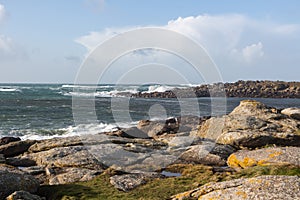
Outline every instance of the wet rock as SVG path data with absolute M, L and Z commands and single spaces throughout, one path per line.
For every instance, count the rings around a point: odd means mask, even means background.
M 57 170 L 55 170 L 55 172 L 50 174 L 49 183 L 49 185 L 54 185 L 65 184 L 83 181 L 87 181 L 91 180 L 101 173 L 102 173 L 102 170 L 94 170 L 79 168 L 66 168 Z
M 283 114 L 295 119 L 300 120 L 300 108 L 287 108 L 285 109 L 284 109 L 280 112 Z
M 258 165 L 258 166 L 275 165 L 288 165 L 299 166 L 300 168 L 300 148 L 298 147 L 269 147 L 271 148 L 267 148 L 259 149 L 251 151 L 245 150 L 241 150 L 237 152 L 230 155 L 227 162 L 229 166 L 238 170 L 243 168 L 247 168 Z
M 39 184 L 38 180 L 34 178 L 34 177 L 19 170 L 17 168 L 5 166 L 0 166 L 0 199 L 3 199 L 15 191 L 23 190 L 29 192 L 34 193 L 38 190 L 39 186 Z
M 126 192 L 131 190 L 141 185 L 146 183 L 150 180 L 158 178 L 163 178 L 164 176 L 158 173 L 152 172 L 154 173 L 136 173 L 121 175 L 117 175 L 113 176 L 110 178 L 110 182 L 114 187 L 118 189 Z
M 20 141 L 21 139 L 17 137 L 4 137 L 0 139 L 0 145 L 2 145 L 7 144 L 11 142 Z
M 19 155 L 27 151 L 31 145 L 32 145 L 37 141 L 29 140 L 24 140 L 26 141 L 21 141 L 11 142 L 7 144 L 3 145 L 0 146 L 0 154 L 4 154 L 5 157 L 11 157 Z
M 244 147 L 253 148 L 264 146 L 270 144 L 274 144 L 284 146 L 300 146 L 300 139 L 299 128 L 300 124 L 298 120 L 291 119 L 280 113 L 280 111 L 274 108 L 269 107 L 259 102 L 252 100 L 244 100 L 228 115 L 220 117 L 214 117 L 207 120 L 195 135 L 199 137 L 210 139 L 215 141 L 220 144 L 226 144 L 242 148 Z
M 213 199 L 220 200 L 235 200 L 268 199 L 299 199 L 300 195 L 300 178 L 297 176 L 261 176 L 252 178 L 244 179 L 238 179 L 229 181 L 213 183 L 209 183 L 202 186 L 196 189 L 186 192 L 175 195 L 172 198 L 172 200 L 180 200 L 194 198 L 205 200 Z
M 24 191 L 20 190 L 22 191 L 17 191 L 13 193 L 6 198 L 6 200 L 46 200 L 46 198 L 42 197 L 41 197 L 37 195 L 32 194 L 26 191 Z

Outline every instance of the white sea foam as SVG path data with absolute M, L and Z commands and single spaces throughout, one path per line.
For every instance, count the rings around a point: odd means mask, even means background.
M 103 91 L 91 92 L 87 91 L 77 92 L 78 91 L 74 92 L 75 91 L 63 93 L 63 95 L 67 96 L 71 96 L 88 97 L 121 97 L 123 96 L 122 93 L 136 93 L 139 91 L 136 89 L 124 89 L 126 90 L 121 90 Z
M 4 88 L 0 88 L 0 92 L 19 92 L 22 91 L 16 88 L 10 88 L 2 87 Z
M 147 93 L 160 92 L 165 92 L 169 90 L 172 90 L 177 87 L 173 86 L 159 85 L 158 85 L 152 85 L 148 87 L 148 91 L 143 92 L 143 93 Z
M 133 122 L 131 123 L 126 123 L 110 124 L 101 123 L 97 124 L 89 124 L 74 126 L 70 126 L 66 128 L 58 129 L 57 132 L 65 132 L 62 134 L 46 135 L 42 135 L 38 133 L 37 134 L 34 130 L 30 130 L 31 134 L 27 134 L 23 136 L 20 136 L 21 140 L 41 140 L 46 139 L 57 138 L 61 137 L 62 138 L 76 136 L 92 135 L 104 132 L 109 132 L 113 131 L 118 130 L 118 127 L 123 128 L 128 128 L 136 125 L 137 123 L 138 122 Z M 1 137 L 4 136 L 3 134 Z
M 65 88 L 78 88 L 91 89 L 95 89 L 99 87 L 100 86 L 92 85 L 63 85 L 60 87 Z

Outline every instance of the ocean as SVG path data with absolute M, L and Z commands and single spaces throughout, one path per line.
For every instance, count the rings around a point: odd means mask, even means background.
M 143 85 L 112 85 L 108 84 L 93 86 L 75 86 L 71 84 L 0 84 L 0 137 L 9 136 L 16 136 L 22 139 L 43 139 L 55 137 L 62 137 L 80 135 L 83 129 L 87 132 L 92 134 L 107 131 L 115 130 L 118 126 L 125 127 L 130 127 L 136 125 L 139 120 L 146 119 L 159 119 L 182 115 L 181 105 L 178 99 L 155 99 L 129 98 L 120 96 L 119 93 L 125 92 L 129 93 L 144 92 L 162 92 L 177 87 L 184 88 L 192 85 L 159 85 L 155 84 Z M 72 100 L 73 97 L 86 98 L 94 97 L 95 101 L 95 109 L 98 122 L 89 124 L 76 124 L 73 119 Z M 255 100 L 263 102 L 269 106 L 273 106 L 278 108 L 299 107 L 300 103 L 300 99 L 281 99 L 259 98 Z M 118 119 L 117 124 L 115 117 L 112 112 L 112 99 L 115 102 L 126 98 L 129 103 L 127 107 L 119 107 L 118 113 L 128 112 L 130 116 L 130 120 L 126 119 Z M 205 116 L 212 115 L 211 98 L 197 98 L 199 110 L 196 115 Z M 244 98 L 226 98 L 226 113 L 231 112 Z M 149 114 L 149 109 L 154 105 L 158 105 L 158 110 L 164 109 L 164 112 L 153 112 Z M 182 99 L 187 106 L 191 102 L 195 102 L 195 99 Z M 79 87 L 86 89 L 84 90 L 74 90 Z M 195 115 L 192 112 L 184 114 Z

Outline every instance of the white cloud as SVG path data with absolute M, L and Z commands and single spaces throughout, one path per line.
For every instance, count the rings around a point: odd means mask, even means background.
M 2 22 L 6 16 L 6 12 L 4 7 L 1 3 L 0 6 L 0 22 Z
M 12 49 L 13 44 L 12 39 L 6 36 L 2 35 L 0 35 L 0 52 L 3 53 L 7 54 L 11 54 L 13 50 L 12 51 L 13 47 Z
M 0 35 L 0 60 L 2 61 L 7 60 L 5 61 L 9 60 L 24 59 L 28 56 L 27 55 L 24 49 L 13 41 L 11 38 L 4 35 Z
M 240 38 L 241 33 L 245 25 L 246 18 L 241 15 L 221 15 L 217 16 L 205 15 L 199 15 L 201 16 L 182 18 L 180 17 L 176 20 L 169 21 L 166 27 L 171 30 L 177 31 L 186 35 L 190 36 L 195 39 L 206 48 L 210 51 L 219 52 L 218 51 L 232 48 L 237 45 Z
M 188 36 L 195 40 L 205 48 L 219 68 L 223 76 L 229 77 L 234 80 L 241 78 L 245 74 L 255 74 L 257 69 L 262 67 L 269 71 L 274 68 L 281 69 L 284 58 L 295 61 L 300 62 L 298 54 L 294 53 L 292 58 L 291 52 L 297 52 L 298 48 L 296 44 L 300 39 L 300 24 L 277 23 L 270 20 L 256 20 L 240 14 L 228 14 L 224 15 L 201 15 L 175 19 L 170 21 L 165 25 L 160 27 L 173 30 Z M 118 28 L 108 28 L 99 32 L 94 32 L 76 39 L 76 42 L 81 44 L 86 47 L 89 52 L 100 43 L 116 34 L 130 30 L 132 28 L 124 27 Z M 296 63 L 288 63 L 293 67 Z M 278 66 L 273 64 L 278 62 Z
M 250 63 L 263 56 L 264 54 L 263 50 L 263 46 L 261 42 L 258 42 L 260 43 L 250 45 L 245 47 L 244 49 L 243 47 L 242 53 L 244 58 L 246 62 Z
M 88 52 L 89 51 L 93 50 L 97 46 L 106 40 L 116 35 L 129 30 L 133 28 L 125 27 L 122 28 L 107 28 L 100 32 L 91 32 L 87 35 L 78 38 L 74 41 L 82 45 L 87 48 Z

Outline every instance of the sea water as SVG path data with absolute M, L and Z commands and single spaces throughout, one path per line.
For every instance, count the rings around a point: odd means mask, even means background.
M 139 120 L 153 118 L 157 119 L 182 115 L 181 100 L 187 105 L 196 99 L 160 99 L 150 98 L 152 99 L 122 97 L 119 93 L 156 92 L 163 92 L 167 90 L 171 90 L 176 87 L 179 88 L 192 87 L 188 85 L 183 85 L 171 86 L 154 84 L 144 85 L 112 85 L 108 84 L 102 85 L 83 85 L 81 86 L 69 84 L 0 84 L 0 137 L 7 136 L 17 136 L 23 139 L 39 139 L 55 137 L 63 137 L 82 134 L 80 130 L 84 129 L 86 133 L 90 134 L 114 130 L 118 127 L 130 127 L 136 125 Z M 95 103 L 95 108 L 97 119 L 97 123 L 86 124 L 76 124 L 73 119 L 72 98 L 76 97 L 87 98 L 92 98 Z M 259 98 L 258 100 L 268 105 L 279 108 L 294 107 L 299 107 L 300 103 L 300 99 L 269 99 Z M 119 119 L 116 123 L 116 118 L 112 111 L 112 98 L 115 102 L 119 100 L 122 101 L 123 98 L 128 98 L 129 105 L 118 109 L 118 113 L 128 112 L 130 116 L 130 120 L 126 119 Z M 199 112 L 195 113 L 186 113 L 192 115 L 207 116 L 212 114 L 211 98 L 198 98 L 197 101 L 199 108 Z M 220 109 L 224 112 L 229 113 L 238 105 L 242 98 L 226 98 L 226 108 Z M 153 105 L 160 105 L 165 111 L 164 117 L 158 113 L 157 116 L 149 116 L 149 111 Z M 75 90 L 79 88 L 83 88 L 80 90 Z

